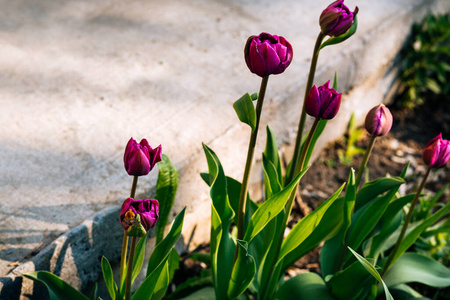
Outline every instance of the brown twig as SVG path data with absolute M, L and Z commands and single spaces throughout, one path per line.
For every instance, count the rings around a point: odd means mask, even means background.
M 44 236 L 41 242 L 35 247 L 25 255 L 23 257 L 16 261 L 11 263 L 7 266 L 12 267 L 19 265 L 19 263 L 23 260 L 28 258 L 43 245 L 45 240 L 47 236 L 47 228 L 44 233 Z

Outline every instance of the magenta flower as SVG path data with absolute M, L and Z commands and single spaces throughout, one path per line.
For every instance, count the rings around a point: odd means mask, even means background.
M 159 205 L 158 201 L 154 199 L 150 199 L 136 200 L 132 198 L 127 198 L 123 203 L 121 208 L 120 219 L 121 224 L 124 230 L 128 230 L 128 228 L 136 222 L 135 216 L 139 214 L 141 223 L 145 230 L 147 231 L 155 226 L 157 221 L 159 217 Z
M 320 15 L 319 22 L 321 30 L 324 35 L 334 36 L 338 36 L 344 34 L 352 25 L 355 17 L 359 10 L 356 5 L 354 12 L 352 13 L 347 6 L 344 5 L 344 0 L 337 0 L 328 6 Z
M 285 40 L 282 36 L 272 35 L 266 33 L 262 33 L 258 36 L 250 36 L 247 41 L 245 46 L 244 53 L 246 63 L 251 72 L 256 74 L 261 77 L 267 76 L 273 74 L 280 74 L 288 67 L 292 60 L 293 56 L 293 49 L 289 42 Z
M 393 119 L 392 115 L 390 111 L 387 107 L 382 104 L 380 104 L 369 111 L 366 116 L 365 121 L 365 127 L 369 134 L 377 136 L 382 136 L 388 133 L 392 127 Z
M 422 153 L 422 157 L 425 164 L 431 168 L 440 168 L 444 166 L 449 162 L 450 158 L 450 140 L 442 140 L 442 132 L 437 137 L 433 138 L 425 147 L 424 151 Z
M 146 139 L 142 139 L 139 145 L 132 137 L 127 144 L 125 151 L 124 158 L 124 165 L 126 170 L 129 175 L 136 176 L 142 176 L 147 175 L 162 158 L 161 155 L 162 150 L 161 145 L 154 149 L 150 146 Z
M 333 88 L 329 88 L 330 81 L 328 81 L 324 85 L 317 88 L 315 84 L 309 92 L 305 102 L 305 109 L 308 115 L 312 116 L 316 118 L 327 119 L 332 119 L 336 115 L 339 110 L 341 99 L 342 93 L 337 93 Z

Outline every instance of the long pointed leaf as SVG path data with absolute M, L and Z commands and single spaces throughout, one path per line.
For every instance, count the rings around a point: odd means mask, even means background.
M 284 300 L 288 299 L 305 300 L 334 300 L 334 298 L 329 291 L 325 283 L 320 276 L 314 273 L 304 273 L 296 276 L 290 279 L 284 283 L 277 292 L 275 296 L 275 300 Z
M 109 262 L 106 257 L 103 256 L 101 262 L 102 271 L 105 284 L 110 295 L 111 299 L 115 300 L 118 293 L 118 288 L 113 278 L 113 272 Z
M 233 268 L 230 283 L 228 287 L 228 295 L 229 299 L 234 299 L 241 295 L 247 288 L 252 281 L 256 272 L 256 268 L 255 261 L 252 256 L 248 252 L 248 245 L 246 241 L 236 240 L 239 247 L 238 256 Z
M 50 298 L 52 300 L 89 300 L 89 299 L 56 275 L 46 271 L 37 271 L 33 272 L 30 272 L 22 275 L 25 277 L 46 286 L 49 292 Z
M 246 231 L 243 239 L 249 243 L 250 243 L 255 236 L 266 226 L 268 222 L 278 215 L 284 207 L 290 195 L 297 186 L 297 184 L 301 178 L 306 172 L 309 169 L 304 169 L 301 173 L 297 175 L 294 179 L 288 186 L 278 193 L 263 203 L 253 215 Z
M 367 271 L 379 282 L 383 285 L 385 293 L 386 299 L 387 300 L 394 300 L 388 289 L 388 288 L 378 272 L 373 265 L 372 265 L 363 257 L 359 255 L 359 254 L 349 247 L 349 249 L 352 253 Z
M 159 171 L 156 189 L 156 194 L 155 198 L 159 201 L 159 218 L 155 228 L 156 234 L 156 245 L 163 239 L 164 235 L 165 228 L 168 222 L 170 213 L 174 202 L 179 181 L 178 172 L 170 160 L 168 156 L 163 154 L 162 159 L 158 164 Z

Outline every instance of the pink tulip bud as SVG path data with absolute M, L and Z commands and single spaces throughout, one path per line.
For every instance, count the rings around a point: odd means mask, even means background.
M 356 5 L 354 12 L 352 13 L 347 6 L 344 5 L 344 0 L 337 0 L 328 6 L 321 14 L 319 19 L 319 23 L 323 34 L 331 36 L 339 36 L 347 32 L 352 25 L 355 17 L 359 10 Z
M 424 151 L 422 153 L 422 157 L 425 164 L 431 168 L 440 168 L 444 166 L 449 162 L 450 158 L 450 140 L 442 140 L 442 132 L 437 137 L 433 138 L 425 147 Z
M 309 92 L 305 102 L 305 109 L 308 115 L 312 116 L 316 118 L 325 119 L 332 119 L 336 115 L 339 110 L 341 99 L 342 93 L 337 93 L 335 89 L 329 87 L 330 80 L 318 88 L 314 85 Z
M 159 217 L 159 205 L 158 201 L 154 199 L 150 199 L 136 200 L 132 198 L 127 198 L 123 203 L 121 208 L 120 219 L 121 224 L 124 230 L 128 230 L 129 226 L 135 225 L 136 219 L 136 215 L 140 215 L 140 222 L 146 231 L 155 226 L 157 221 Z
M 251 72 L 256 74 L 261 77 L 267 76 L 273 74 L 280 74 L 288 67 L 292 60 L 293 54 L 293 49 L 289 42 L 285 40 L 282 36 L 272 35 L 266 33 L 262 33 L 258 36 L 250 36 L 245 45 L 244 54 L 246 63 Z
M 162 158 L 161 155 L 162 150 L 161 145 L 154 149 L 149 145 L 146 139 L 142 139 L 139 145 L 132 137 L 128 143 L 125 150 L 124 159 L 124 165 L 126 170 L 129 175 L 134 176 L 142 176 L 147 175 Z
M 392 127 L 393 119 L 392 115 L 387 107 L 382 104 L 380 104 L 369 111 L 366 116 L 365 121 L 365 127 L 369 134 L 377 136 L 382 136 L 388 133 Z

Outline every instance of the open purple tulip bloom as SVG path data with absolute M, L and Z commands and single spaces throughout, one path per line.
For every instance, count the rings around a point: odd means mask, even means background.
M 341 99 L 342 93 L 337 93 L 333 88 L 329 88 L 330 81 L 328 81 L 324 85 L 317 88 L 315 84 L 308 94 L 305 103 L 305 109 L 308 115 L 312 116 L 316 118 L 325 119 L 332 119 L 336 115 L 339 110 Z
M 159 217 L 159 205 L 158 201 L 154 199 L 150 199 L 136 200 L 132 198 L 127 198 L 123 203 L 121 208 L 120 219 L 122 227 L 126 230 L 132 225 L 135 220 L 135 216 L 139 214 L 141 223 L 145 230 L 147 231 L 155 226 L 157 221 Z
M 244 51 L 245 60 L 247 65 L 251 72 L 263 77 L 273 74 L 280 74 L 288 67 L 292 60 L 293 56 L 293 49 L 289 42 L 285 40 L 282 36 L 273 35 L 266 33 L 262 33 L 258 36 L 252 36 L 247 40 Z
M 377 136 L 382 136 L 388 133 L 392 127 L 393 119 L 392 115 L 390 111 L 387 107 L 382 104 L 380 104 L 369 111 L 366 116 L 365 121 L 365 127 L 369 134 Z
M 328 6 L 321 14 L 319 19 L 319 23 L 323 34 L 331 36 L 338 36 L 344 34 L 352 26 L 355 16 L 358 12 L 358 8 L 356 5 L 354 12 L 351 12 L 348 7 L 344 5 L 344 0 L 337 0 Z
M 146 139 L 142 139 L 139 145 L 132 137 L 128 143 L 125 150 L 124 159 L 124 165 L 126 170 L 129 175 L 134 176 L 142 176 L 147 175 L 162 158 L 162 150 L 161 145 L 154 149 L 150 146 Z
M 431 168 L 440 168 L 444 166 L 449 162 L 450 158 L 450 141 L 442 139 L 442 132 L 437 137 L 433 138 L 425 147 L 424 151 L 422 153 L 422 157 L 425 164 Z

